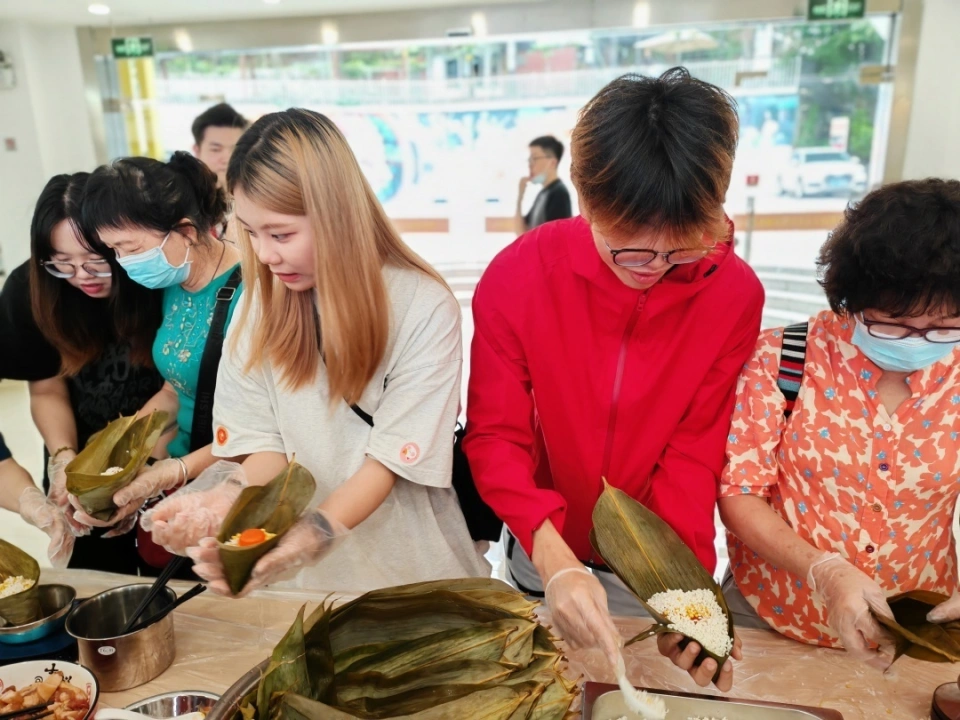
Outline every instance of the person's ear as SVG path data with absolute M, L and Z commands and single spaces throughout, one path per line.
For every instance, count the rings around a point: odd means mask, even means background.
M 186 241 L 188 245 L 192 246 L 197 245 L 199 241 L 198 232 L 192 221 L 188 218 L 182 218 L 175 227 L 177 233 L 181 235 Z
M 193 147 L 193 153 L 195 157 L 199 158 L 200 154 L 200 146 L 196 143 Z

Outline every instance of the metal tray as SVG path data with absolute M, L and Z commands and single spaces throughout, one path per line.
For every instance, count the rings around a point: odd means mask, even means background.
M 666 704 L 671 720 L 685 720 L 689 717 L 725 717 L 729 720 L 843 720 L 842 714 L 833 709 L 815 708 L 777 703 L 646 689 L 650 693 L 660 695 Z M 617 686 L 588 682 L 584 686 L 583 720 L 617 720 L 622 717 L 635 718 L 634 714 L 629 711 Z

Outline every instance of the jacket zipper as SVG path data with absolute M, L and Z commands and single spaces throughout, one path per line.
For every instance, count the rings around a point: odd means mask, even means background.
M 646 295 L 644 292 L 640 297 L 632 311 L 624 330 L 619 351 L 613 387 L 606 439 L 601 469 L 601 482 L 596 498 L 598 499 L 603 490 L 602 479 L 609 479 L 609 473 L 613 450 L 614 434 L 617 421 L 619 402 L 628 350 L 628 345 L 646 302 Z M 595 551 L 591 550 L 591 560 L 602 565 L 602 561 Z

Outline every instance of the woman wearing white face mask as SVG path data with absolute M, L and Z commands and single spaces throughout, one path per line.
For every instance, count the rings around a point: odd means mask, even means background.
M 214 236 L 228 208 L 223 189 L 218 188 L 216 175 L 188 153 L 176 152 L 167 164 L 148 158 L 125 158 L 96 170 L 88 181 L 83 207 L 84 229 L 115 251 L 117 262 L 135 283 L 163 292 L 163 319 L 153 346 L 153 359 L 165 382 L 161 390 L 140 410 L 140 416 L 161 409 L 176 419 L 177 433 L 166 448 L 171 457 L 145 469 L 135 482 L 115 495 L 118 511 L 106 524 L 78 511 L 77 518 L 90 525 L 134 527 L 137 512 L 147 500 L 183 485 L 212 464 L 212 400 L 223 337 L 240 293 L 239 250 Z M 170 555 L 146 542 L 145 536 L 138 545 L 143 559 L 152 567 L 163 567 Z
M 723 587 L 739 626 L 770 626 L 790 638 L 815 644 L 842 648 L 871 664 L 886 667 L 892 640 L 870 614 L 892 615 L 886 597 L 915 589 L 956 594 L 959 579 L 950 528 L 960 486 L 960 196 L 960 181 L 930 179 L 892 184 L 873 191 L 852 209 L 821 250 L 822 283 L 832 308 L 802 326 L 766 331 L 742 374 L 727 452 L 729 463 L 721 482 L 720 513 L 730 532 L 731 573 Z M 932 622 L 960 618 L 960 597 L 931 612 Z

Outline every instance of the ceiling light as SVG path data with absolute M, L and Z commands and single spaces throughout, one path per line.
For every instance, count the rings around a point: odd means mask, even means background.
M 174 31 L 173 36 L 174 43 L 181 52 L 187 53 L 192 52 L 194 48 L 190 34 L 185 28 L 179 28 Z
M 88 6 L 88 12 L 95 15 L 101 15 L 101 16 L 110 14 L 110 7 L 104 4 L 95 3 Z
M 632 23 L 634 28 L 644 28 L 650 25 L 651 10 L 650 3 L 642 0 L 634 4 Z
M 325 45 L 336 45 L 339 41 L 339 31 L 336 23 L 331 21 L 323 21 L 320 30 L 321 42 Z
M 488 33 L 487 18 L 483 12 L 475 12 L 471 18 L 471 25 L 474 36 L 481 37 L 485 37 Z
M 282 0 L 263 0 L 264 3 L 269 5 L 273 5 L 280 4 L 278 3 Z

